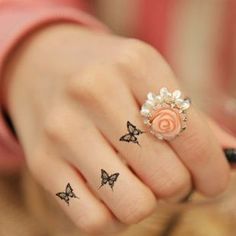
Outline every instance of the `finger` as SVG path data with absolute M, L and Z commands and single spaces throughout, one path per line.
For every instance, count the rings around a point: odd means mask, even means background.
M 136 103 L 125 83 L 122 80 L 117 70 L 113 67 L 107 68 L 100 67 L 90 71 L 83 80 L 90 81 L 90 87 L 92 78 L 100 83 L 103 84 L 102 88 L 98 86 L 94 86 L 95 89 L 91 91 L 83 86 L 83 92 L 81 93 L 78 87 L 81 87 L 81 76 L 79 79 L 79 85 L 74 84 L 73 88 L 76 98 L 80 103 L 103 134 L 115 148 L 124 158 L 125 160 L 146 185 L 149 186 L 156 195 L 161 198 L 170 198 L 175 201 L 181 199 L 188 194 L 191 188 L 191 179 L 187 170 L 170 147 L 164 142 L 157 142 L 151 135 L 145 135 L 138 137 L 140 142 L 141 148 L 135 144 L 119 142 L 120 135 L 127 133 L 126 125 L 127 119 L 142 129 L 143 125 L 139 115 L 139 111 Z M 112 98 L 104 100 L 104 93 L 108 98 Z M 116 98 L 119 98 L 118 102 Z
M 208 126 L 206 121 L 202 115 L 201 116 L 193 104 L 188 111 L 188 118 L 187 129 L 178 137 L 172 141 L 169 142 L 169 144 L 179 156 L 187 168 L 191 171 L 196 188 L 204 194 L 209 195 L 214 195 L 222 192 L 226 188 L 229 178 L 229 168 L 219 144 Z M 160 56 L 152 49 L 142 45 L 139 49 L 139 54 L 132 58 L 132 65 L 125 63 L 121 66 L 127 70 L 125 71 L 133 76 L 129 81 L 127 80 L 138 101 L 140 106 L 145 102 L 147 92 L 159 92 L 160 88 L 167 87 L 169 91 L 173 91 L 181 87 L 176 83 L 176 79 L 171 70 Z M 138 72 L 136 68 L 142 68 L 138 70 Z
M 215 136 L 220 144 L 223 148 L 236 148 L 236 138 L 225 130 L 218 124 L 212 119 L 208 117 L 206 117 L 209 125 Z
M 79 113 L 72 111 L 70 106 L 66 104 L 62 112 L 57 115 L 47 126 L 47 133 L 51 140 L 57 145 L 63 156 L 81 172 L 92 190 L 105 204 L 121 222 L 129 224 L 138 222 L 148 216 L 155 210 L 156 204 L 156 200 L 154 195 L 127 167 L 120 159 L 117 154 L 89 119 L 82 113 L 81 109 L 78 109 Z M 101 169 L 103 169 L 110 175 L 115 173 L 119 173 L 118 179 L 114 182 L 113 191 L 108 182 L 101 187 Z M 60 108 L 64 107 L 63 103 Z
M 42 147 L 38 153 L 33 156 L 29 165 L 30 169 L 33 173 L 36 178 L 40 183 L 48 192 L 52 194 L 53 198 L 59 203 L 62 208 L 77 226 L 83 231 L 87 233 L 111 233 L 116 232 L 121 230 L 124 226 L 119 223 L 112 215 L 106 207 L 98 200 L 92 194 L 87 187 L 85 183 L 78 173 L 67 163 L 59 158 L 58 154 L 57 154 L 48 147 Z M 66 187 L 68 183 L 70 184 L 76 197 L 77 198 L 70 198 L 68 203 L 62 199 L 59 198 L 56 194 L 60 192 L 65 192 Z
M 181 134 L 178 138 L 170 142 L 171 145 L 181 157 L 184 162 L 188 167 L 191 171 L 195 179 L 196 187 L 203 193 L 207 195 L 214 195 L 220 193 L 224 191 L 227 185 L 229 178 L 229 167 L 222 150 L 220 145 L 207 124 L 207 121 L 198 113 L 196 109 L 190 108 L 188 113 L 189 117 L 188 126 L 186 131 Z

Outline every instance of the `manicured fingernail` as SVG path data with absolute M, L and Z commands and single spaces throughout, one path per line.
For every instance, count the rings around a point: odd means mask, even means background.
M 227 159 L 230 163 L 236 163 L 236 148 L 227 148 L 223 150 L 225 151 L 224 152 Z

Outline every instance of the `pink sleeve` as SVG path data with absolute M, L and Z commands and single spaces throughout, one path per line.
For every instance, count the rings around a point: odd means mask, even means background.
M 1 88 L 7 88 L 3 84 L 2 73 L 3 75 L 4 64 L 9 54 L 22 39 L 34 30 L 47 24 L 54 22 L 62 21 L 75 22 L 97 30 L 107 30 L 107 28 L 97 20 L 80 9 L 85 7 L 84 2 L 76 0 L 53 0 L 49 1 L 43 0 L 39 1 L 31 0 L 0 0 L 0 92 L 0 149 L 0 172 L 6 172 L 17 170 L 22 165 L 24 157 L 23 151 L 17 139 L 9 127 L 3 115 L 4 103 L 5 105 L 6 92 Z

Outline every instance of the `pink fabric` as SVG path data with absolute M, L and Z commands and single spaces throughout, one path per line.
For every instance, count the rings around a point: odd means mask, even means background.
M 168 57 L 167 50 L 168 38 L 171 32 L 169 32 L 170 26 L 170 21 L 172 18 L 177 4 L 181 4 L 181 1 L 163 0 L 151 0 L 147 1 L 143 0 L 140 6 L 140 13 L 138 19 L 136 36 L 144 41 L 152 44 L 156 48 L 157 48 L 160 53 Z
M 108 30 L 105 26 L 91 16 L 78 9 L 80 8 L 84 9 L 85 5 L 83 1 L 63 0 L 46 1 L 46 0 L 37 1 L 33 0 L 17 0 L 13 1 L 9 0 L 0 0 L 0 92 L 0 101 L 2 108 L 7 109 L 6 104 L 7 104 L 6 97 L 6 81 L 3 81 L 3 75 L 4 63 L 10 53 L 19 42 L 32 31 L 43 25 L 54 22 L 63 21 L 75 22 L 92 28 L 98 30 Z M 23 151 L 15 136 L 12 133 L 8 127 L 3 117 L 1 109 L 0 112 L 0 171 L 6 171 L 18 169 L 22 162 L 24 156 Z

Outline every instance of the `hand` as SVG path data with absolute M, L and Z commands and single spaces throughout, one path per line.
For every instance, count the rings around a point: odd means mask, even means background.
M 88 232 L 108 233 L 121 230 L 123 226 L 138 222 L 154 212 L 158 198 L 168 201 L 178 201 L 185 197 L 193 187 L 200 192 L 208 196 L 217 195 L 225 189 L 229 178 L 229 168 L 219 144 L 212 133 L 203 115 L 192 105 L 188 112 L 188 128 L 178 137 L 172 141 L 166 142 L 158 140 L 148 133 L 138 136 L 141 147 L 132 143 L 120 142 L 119 138 L 126 133 L 126 122 L 130 121 L 141 130 L 145 129 L 139 110 L 146 98 L 146 94 L 150 91 L 156 92 L 162 87 L 168 87 L 171 91 L 180 88 L 174 75 L 167 64 L 153 48 L 137 40 L 123 38 L 104 33 L 94 32 L 74 24 L 60 24 L 44 28 L 27 38 L 12 56 L 6 68 L 6 78 L 9 82 L 8 88 L 9 112 L 17 131 L 21 143 L 24 149 L 28 166 L 35 177 L 53 196 L 81 230 Z M 109 174 L 119 172 L 113 191 L 108 184 L 101 187 L 101 168 Z M 69 197 L 69 205 L 55 194 L 63 191 L 69 182 L 77 198 Z

